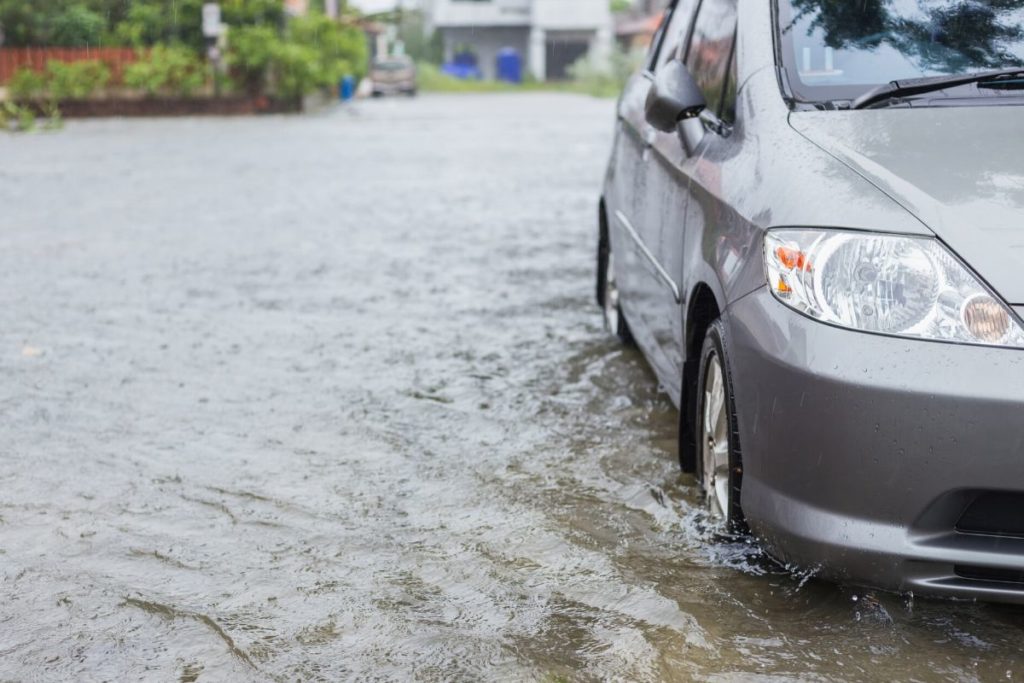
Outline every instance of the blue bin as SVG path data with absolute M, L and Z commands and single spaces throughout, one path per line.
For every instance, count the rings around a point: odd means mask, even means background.
M 443 65 L 441 71 L 445 74 L 463 80 L 479 80 L 483 78 L 483 74 L 479 68 L 476 56 L 471 52 L 461 52 L 454 55 L 453 60 Z
M 496 71 L 498 80 L 510 83 L 518 84 L 522 83 L 522 60 L 521 56 L 517 50 L 513 48 L 505 48 L 499 51 L 496 60 Z
M 355 77 L 348 75 L 341 79 L 339 86 L 339 96 L 342 101 L 349 101 L 354 97 L 356 88 Z

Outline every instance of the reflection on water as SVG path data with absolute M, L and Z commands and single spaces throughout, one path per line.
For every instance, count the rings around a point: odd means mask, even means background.
M 749 680 L 1015 680 L 1021 677 L 1020 609 L 922 600 L 836 587 L 779 570 L 748 541 L 708 537 L 693 480 L 677 472 L 676 415 L 638 355 L 609 341 L 591 298 L 594 197 L 609 144 L 611 103 L 587 98 L 505 95 L 367 103 L 355 117 L 340 113 L 316 118 L 75 123 L 57 137 L 0 139 L 0 153 L 24 173 L 0 184 L 3 247 L 0 251 L 0 396 L 4 436 L 0 451 L 0 659 L 4 678 L 212 680 L 408 679 L 437 680 Z

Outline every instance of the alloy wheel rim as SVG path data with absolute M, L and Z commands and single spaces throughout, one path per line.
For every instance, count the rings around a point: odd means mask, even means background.
M 704 406 L 702 437 L 703 488 L 712 516 L 722 522 L 727 521 L 731 495 L 729 480 L 729 433 L 727 416 L 724 377 L 720 360 L 717 353 L 710 356 L 703 386 Z
M 605 288 L 604 297 L 604 311 L 605 323 L 608 330 L 614 334 L 618 332 L 619 318 L 619 293 L 614 273 L 614 258 L 613 253 L 609 250 L 606 261 L 606 265 L 604 277 Z

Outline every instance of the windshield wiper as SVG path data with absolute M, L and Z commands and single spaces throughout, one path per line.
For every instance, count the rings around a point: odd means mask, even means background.
M 1005 79 L 1007 81 L 1024 76 L 1024 68 L 1016 68 L 953 76 L 942 76 L 900 80 L 881 85 L 861 95 L 852 102 L 851 109 L 863 109 L 878 103 L 894 99 L 924 94 L 962 85 L 977 83 L 981 85 L 992 85 Z

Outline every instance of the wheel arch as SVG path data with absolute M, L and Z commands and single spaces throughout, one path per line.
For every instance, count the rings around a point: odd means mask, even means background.
M 701 352 L 708 327 L 720 317 L 723 309 L 711 286 L 702 281 L 695 284 L 689 297 L 684 322 L 684 358 L 679 407 L 679 456 L 682 469 L 686 472 L 696 472 L 697 456 L 693 408 L 696 404 L 696 397 Z

